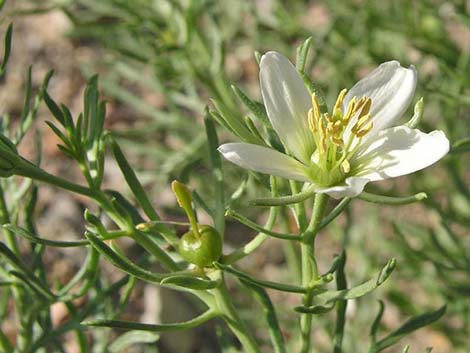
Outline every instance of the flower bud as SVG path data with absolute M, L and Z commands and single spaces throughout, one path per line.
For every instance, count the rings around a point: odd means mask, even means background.
M 222 254 L 222 239 L 219 233 L 213 227 L 206 225 L 199 225 L 199 235 L 192 230 L 189 231 L 182 236 L 178 246 L 179 252 L 183 259 L 192 264 L 194 264 L 200 267 L 210 267 L 214 261 L 218 260 Z

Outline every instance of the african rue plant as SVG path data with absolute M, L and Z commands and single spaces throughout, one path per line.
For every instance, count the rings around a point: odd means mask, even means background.
M 343 343 L 347 302 L 368 294 L 386 281 L 396 266 L 394 258 L 385 262 L 374 277 L 356 286 L 348 286 L 345 274 L 347 248 L 334 258 L 328 270 L 317 267 L 315 241 L 319 233 L 347 208 L 348 204 L 356 198 L 378 203 L 401 205 L 422 200 L 426 195 L 418 194 L 408 197 L 389 197 L 362 192 L 367 182 L 413 172 L 439 160 L 448 151 L 448 141 L 440 131 L 427 134 L 413 129 L 422 114 L 422 103 L 417 103 L 414 116 L 404 127 L 388 128 L 404 111 L 412 98 L 416 77 L 413 69 L 403 69 L 395 62 L 385 64 L 351 89 L 349 96 L 342 92 L 333 108 L 329 110 L 321 93 L 316 90 L 303 70 L 310 41 L 298 49 L 297 69 L 278 53 L 267 53 L 261 60 L 262 87 L 266 108 L 239 92 L 239 96 L 260 124 L 223 111 L 207 111 L 204 120 L 215 191 L 213 200 L 205 200 L 176 180 L 172 185 L 177 201 L 187 214 L 189 229 L 181 238 L 170 226 L 172 222 L 161 219 L 112 133 L 104 131 L 105 103 L 99 99 L 97 77 L 91 77 L 84 94 L 83 112 L 74 118 L 67 106 L 57 104 L 47 92 L 48 74 L 33 101 L 31 84 L 27 86 L 25 104 L 18 127 L 14 129 L 3 120 L 0 148 L 2 185 L 1 212 L 5 241 L 0 247 L 2 266 L 2 315 L 4 319 L 11 298 L 18 316 L 18 342 L 12 343 L 4 333 L 0 333 L 0 343 L 4 352 L 64 351 L 62 335 L 70 331 L 75 332 L 80 351 L 117 351 L 132 342 L 154 342 L 161 332 L 194 328 L 212 319 L 230 329 L 244 352 L 261 352 L 264 345 L 242 317 L 227 286 L 228 277 L 234 277 L 260 305 L 271 347 L 276 352 L 313 352 L 316 343 L 311 341 L 315 318 L 332 312 L 331 349 L 337 352 L 350 351 Z M 36 183 L 45 183 L 89 198 L 99 209 L 93 213 L 87 210 L 84 216 L 87 226 L 83 239 L 75 242 L 60 241 L 38 235 L 34 226 L 34 211 L 38 187 Z M 177 323 L 155 324 L 124 321 L 119 316 L 128 301 L 137 279 L 187 294 L 200 302 L 201 314 L 188 321 Z M 17 150 L 43 101 L 54 120 L 47 123 L 61 141 L 59 149 L 77 164 L 86 181 L 85 185 L 74 183 L 49 173 L 40 167 L 40 158 L 32 162 L 21 156 Z M 236 263 L 255 252 L 270 236 L 291 243 L 301 262 L 301 281 L 285 283 L 260 279 L 240 270 Z M 258 174 L 259 186 L 270 190 L 272 197 L 256 200 L 251 204 L 270 208 L 268 219 L 262 226 L 235 211 L 233 201 L 243 202 L 243 196 L 226 197 L 221 158 L 217 148 L 230 160 L 242 166 L 271 175 L 269 180 Z M 68 283 L 52 286 L 42 259 L 45 247 L 82 247 L 88 254 L 82 267 Z M 362 351 L 379 352 L 396 343 L 407 334 L 440 318 L 444 312 L 442 308 L 412 318 L 388 334 L 379 334 L 382 309 L 371 324 L 370 342 L 362 344 Z M 298 329 L 289 328 L 290 340 L 284 339 L 285 328 L 269 295 L 270 290 L 294 294 L 299 304 L 290 309 L 297 314 Z M 252 240 L 239 248 L 223 251 L 227 215 L 258 232 Z M 103 188 L 106 150 L 111 152 L 135 200 L 135 205 L 119 191 Z M 247 144 L 226 144 L 219 147 L 213 117 Z M 123 278 L 113 283 L 104 283 L 98 266 L 100 258 L 110 262 L 123 273 Z M 146 253 L 137 261 L 131 261 L 117 240 L 124 237 L 132 239 Z M 293 213 L 296 224 L 294 232 L 274 230 L 279 215 L 288 210 Z M 63 302 L 69 314 L 68 321 L 54 327 L 50 319 L 51 306 Z M 117 328 L 131 331 L 110 344 L 98 328 Z M 7 31 L 2 73 L 7 63 L 11 40 L 11 28 Z M 201 224 L 197 217 L 197 208 L 202 209 L 210 216 L 209 224 Z M 29 245 L 26 256 L 19 247 L 19 237 L 25 238 Z M 342 199 L 332 209 L 329 204 L 329 195 Z M 223 339 L 220 349 L 227 352 L 235 349 Z M 373 136 L 389 149 L 381 148 L 366 136 Z M 76 305 L 75 299 L 87 297 L 86 306 Z M 161 265 L 161 271 L 150 271 L 153 263 Z M 271 160 L 271 165 L 257 152 L 261 150 Z M 154 334 L 136 336 L 136 331 L 149 331 Z M 254 148 L 254 154 L 244 153 L 244 148 Z M 430 156 L 422 144 L 435 151 Z M 120 298 L 117 303 L 111 300 L 111 294 Z M 384 87 L 388 88 L 387 95 L 379 94 Z M 282 118 L 291 120 L 285 125 L 280 123 Z

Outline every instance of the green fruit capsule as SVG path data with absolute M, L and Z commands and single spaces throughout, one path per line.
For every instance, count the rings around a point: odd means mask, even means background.
M 206 225 L 198 225 L 200 236 L 196 235 L 193 230 L 189 231 L 182 236 L 179 242 L 179 246 L 178 246 L 180 255 L 188 262 L 196 265 L 200 267 L 207 267 L 211 266 L 213 262 L 218 260 L 222 254 L 222 239 L 219 233 L 213 227 Z

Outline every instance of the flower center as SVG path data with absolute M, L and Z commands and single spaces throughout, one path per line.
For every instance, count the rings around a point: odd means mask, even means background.
M 363 97 L 358 100 L 355 96 L 351 99 L 344 113 L 341 108 L 347 90 L 343 89 L 339 94 L 333 109 L 332 114 L 326 113 L 321 113 L 316 95 L 312 93 L 312 107 L 309 111 L 308 116 L 309 127 L 313 135 L 317 149 L 311 157 L 311 161 L 313 165 L 311 178 L 318 184 L 322 186 L 330 186 L 338 183 L 345 179 L 351 171 L 350 159 L 360 145 L 360 140 L 371 131 L 373 124 L 371 120 L 370 110 L 372 101 L 369 97 Z M 347 135 L 349 122 L 356 117 L 355 122 Z

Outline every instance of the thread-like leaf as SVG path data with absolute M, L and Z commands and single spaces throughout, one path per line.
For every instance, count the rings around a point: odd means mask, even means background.
M 391 346 L 396 343 L 400 340 L 405 336 L 418 329 L 428 325 L 436 321 L 442 317 L 446 311 L 446 307 L 445 305 L 437 310 L 418 315 L 411 318 L 396 330 L 374 344 L 370 351 L 375 353 L 383 350 L 386 348 Z

